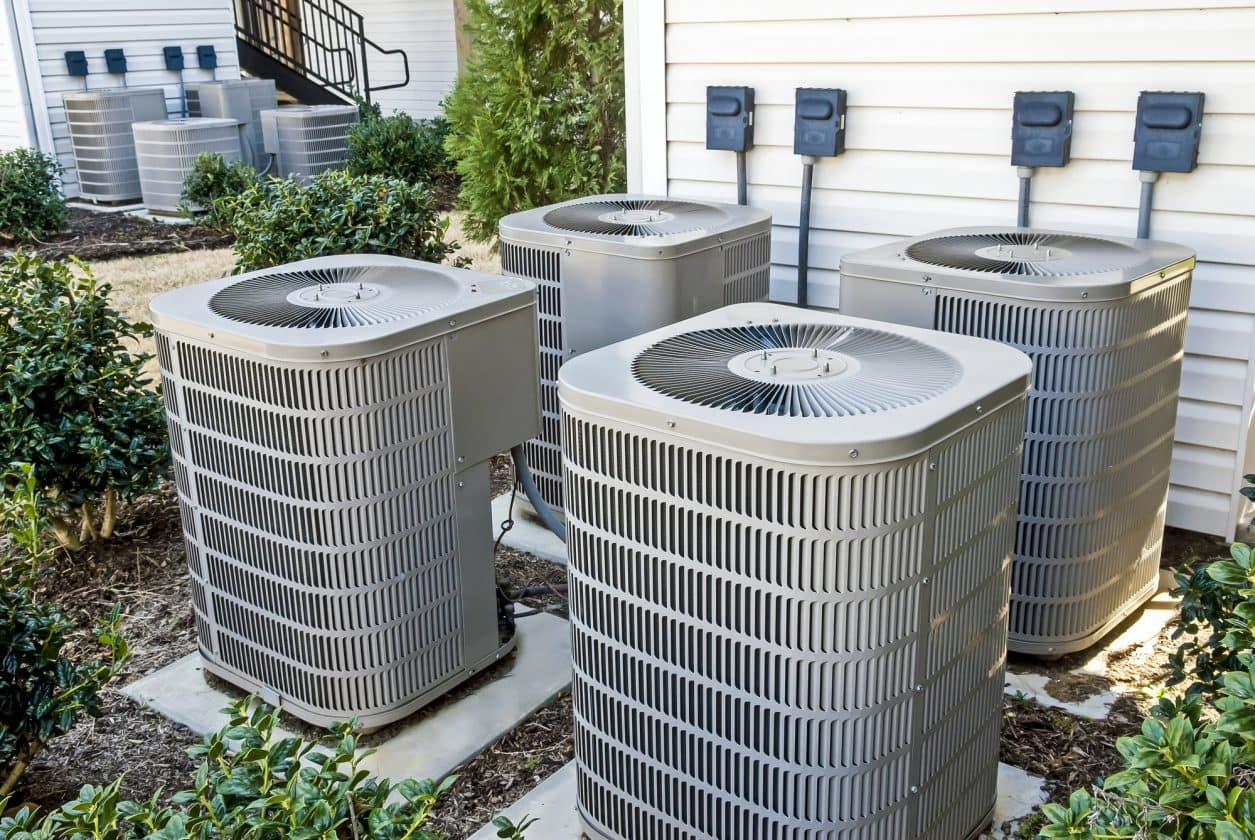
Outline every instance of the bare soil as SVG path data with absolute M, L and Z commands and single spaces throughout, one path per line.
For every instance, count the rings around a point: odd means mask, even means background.
M 66 229 L 43 240 L 22 245 L 22 249 L 47 259 L 64 259 L 70 256 L 89 261 L 227 247 L 234 239 L 230 234 L 195 224 L 167 224 L 138 218 L 123 212 L 95 212 L 72 207 Z M 18 243 L 0 239 L 0 246 L 16 250 Z

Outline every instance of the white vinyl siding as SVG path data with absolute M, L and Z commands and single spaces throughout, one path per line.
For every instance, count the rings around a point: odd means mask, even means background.
M 1192 246 L 1201 259 L 1194 282 L 1169 516 L 1172 525 L 1228 536 L 1248 509 L 1237 494 L 1242 474 L 1255 468 L 1255 148 L 1255 49 L 1255 5 L 1214 0 L 1189 5 L 1171 0 L 879 0 L 873 3 L 850 0 L 664 0 L 628 0 L 629 171 L 633 189 L 732 201 L 735 196 L 733 154 L 704 149 L 704 89 L 711 84 L 750 85 L 756 90 L 755 149 L 749 154 L 749 200 L 773 212 L 773 297 L 791 301 L 795 287 L 800 161 L 791 151 L 795 87 L 843 87 L 850 93 L 846 155 L 816 165 L 810 253 L 811 301 L 823 306 L 839 307 L 839 264 L 842 254 L 901 237 L 959 225 L 1014 224 L 1017 178 L 1009 162 L 1010 106 L 1015 90 L 1074 90 L 1077 106 L 1072 163 L 1063 170 L 1039 170 L 1033 184 L 1032 224 L 1041 227 L 1132 236 L 1139 190 L 1138 174 L 1130 169 L 1134 107 L 1140 90 L 1201 90 L 1207 94 L 1200 165 L 1195 173 L 1160 177 L 1151 236 Z
M 33 146 L 33 140 L 30 122 L 30 114 L 22 64 L 12 15 L 13 9 L 7 5 L 0 9 L 0 153 L 14 148 Z
M 458 65 L 452 0 L 350 0 L 350 5 L 364 16 L 367 37 L 384 49 L 403 49 L 408 58 L 411 79 L 406 87 L 373 93 L 372 98 L 386 114 L 398 109 L 416 118 L 429 118 L 442 113 L 441 104 L 457 77 Z M 404 80 L 400 56 L 384 55 L 374 50 L 368 50 L 371 86 L 399 83 Z
M 186 81 L 211 79 L 211 73 L 196 66 L 196 46 L 211 43 L 219 56 L 216 78 L 239 78 L 239 70 L 231 0 L 25 0 L 36 49 L 55 149 L 65 172 L 65 193 L 72 196 L 79 192 L 60 94 L 82 90 L 84 80 L 67 75 L 63 53 L 69 50 L 85 50 L 91 74 L 87 79 L 91 88 L 120 87 L 121 78 L 105 72 L 104 49 L 118 47 L 125 51 L 128 64 L 127 87 L 163 87 L 170 115 L 177 115 L 181 106 L 177 73 L 165 70 L 162 47 L 177 44 L 184 49 Z

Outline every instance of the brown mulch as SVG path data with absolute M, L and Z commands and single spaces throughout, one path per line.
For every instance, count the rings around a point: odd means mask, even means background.
M 66 229 L 43 240 L 22 245 L 23 250 L 46 259 L 63 259 L 73 256 L 89 261 L 227 247 L 234 241 L 231 235 L 199 225 L 168 224 L 137 218 L 122 212 L 94 212 L 72 207 Z M 16 249 L 19 244 L 0 239 L 0 250 Z
M 1052 801 L 1064 801 L 1073 790 L 1090 786 L 1096 778 L 1107 776 L 1121 768 L 1122 760 L 1115 746 L 1117 737 L 1137 733 L 1144 715 L 1132 698 L 1120 697 L 1105 720 L 1095 720 L 1071 715 L 1061 710 L 1043 707 L 1029 700 L 1005 696 L 1001 741 L 1000 760 L 1044 778 L 1047 794 Z
M 1204 560 L 1228 555 L 1228 543 L 1217 537 L 1176 528 L 1165 527 L 1161 567 L 1167 569 L 1178 569 L 1190 564 L 1192 560 L 1199 558 Z

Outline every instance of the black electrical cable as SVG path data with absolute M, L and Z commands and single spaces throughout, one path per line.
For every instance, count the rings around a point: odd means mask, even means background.
M 802 180 L 798 238 L 797 305 L 804 308 L 808 306 L 808 261 L 812 182 L 813 178 L 813 161 L 804 158 Z
M 541 496 L 528 467 L 522 445 L 517 445 L 510 450 L 518 483 L 522 485 L 525 495 L 536 511 L 542 522 L 550 530 L 564 543 L 566 542 L 566 533 L 564 524 L 560 521 L 549 506 Z
M 742 206 L 746 206 L 748 202 L 747 195 L 747 163 L 745 151 L 736 151 L 737 169 L 737 203 Z

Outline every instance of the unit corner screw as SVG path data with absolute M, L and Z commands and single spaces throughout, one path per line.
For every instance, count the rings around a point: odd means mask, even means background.
M 329 356 L 329 351 L 323 349 L 320 353 L 321 358 L 325 358 Z
M 930 577 L 928 576 L 923 576 L 921 579 L 921 583 L 926 585 L 930 583 Z
M 673 420 L 667 420 L 666 423 L 667 428 L 675 428 L 677 423 Z
M 909 789 L 911 794 L 917 794 L 919 791 L 919 787 L 916 785 L 911 785 Z
M 857 458 L 859 455 L 859 450 L 856 448 L 851 448 L 848 453 L 850 458 Z
M 914 687 L 914 691 L 917 693 L 922 693 L 924 690 L 924 684 L 916 684 Z

